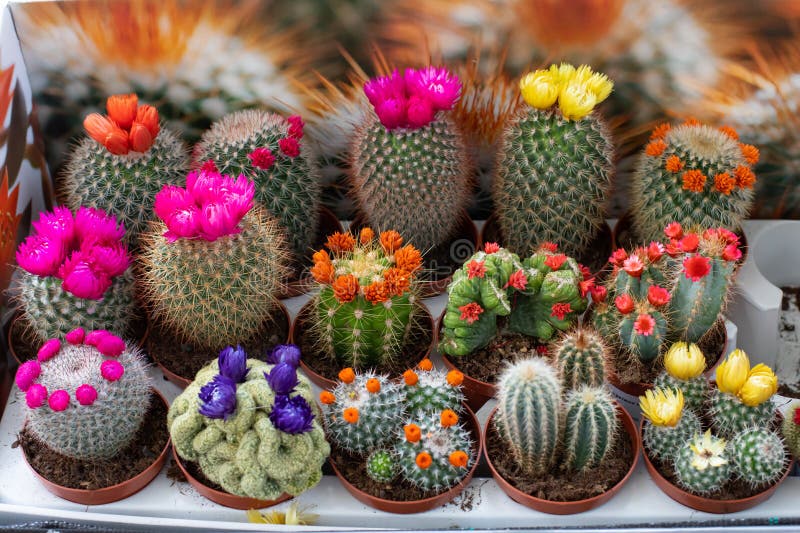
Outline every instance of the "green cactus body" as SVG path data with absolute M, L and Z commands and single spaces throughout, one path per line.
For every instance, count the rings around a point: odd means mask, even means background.
M 733 395 L 715 390 L 711 396 L 711 402 L 710 406 L 712 417 L 713 427 L 721 436 L 728 437 L 752 427 L 767 427 L 772 421 L 776 410 L 770 400 L 756 406 L 749 406 L 742 403 L 740 399 Z
M 749 172 L 749 163 L 743 154 L 742 146 L 727 133 L 708 126 L 696 124 L 684 124 L 670 129 L 663 137 L 654 139 L 638 160 L 631 184 L 631 198 L 635 199 L 632 212 L 637 233 L 644 242 L 659 239 L 668 224 L 675 221 L 686 227 L 723 227 L 734 231 L 739 229 L 743 220 L 748 215 L 754 197 L 752 183 L 743 182 L 741 177 Z
M 422 412 L 440 412 L 445 409 L 450 409 L 454 411 L 459 411 L 464 397 L 460 386 L 450 385 L 447 380 L 447 373 L 441 370 L 434 369 L 429 371 L 417 370 L 418 382 L 414 385 L 405 385 L 406 394 L 405 403 L 407 411 L 411 413 Z
M 598 467 L 612 448 L 619 425 L 614 402 L 605 388 L 584 386 L 568 395 L 566 404 L 564 442 L 564 461 L 569 470 L 582 471 Z
M 663 313 L 652 310 L 648 313 L 643 313 L 652 317 L 655 322 L 652 333 L 644 334 L 636 331 L 636 323 L 642 315 L 636 312 L 623 316 L 620 322 L 619 334 L 622 345 L 644 362 L 652 362 L 660 355 L 662 347 L 667 339 L 668 327 L 667 320 Z
M 441 116 L 426 126 L 415 130 L 402 129 L 388 130 L 380 123 L 375 113 L 369 112 L 360 126 L 356 128 L 351 146 L 351 172 L 356 198 L 368 224 L 375 228 L 395 229 L 420 250 L 427 251 L 447 241 L 457 230 L 470 194 L 472 167 L 465 138 L 451 119 Z
M 636 299 L 641 300 L 647 299 L 648 290 L 650 286 L 655 285 L 662 287 L 669 287 L 670 281 L 665 276 L 664 271 L 668 270 L 667 261 L 663 259 L 655 263 L 648 262 L 639 277 L 632 276 L 622 269 L 616 270 L 614 283 L 615 295 L 629 294 Z
M 567 389 L 575 390 L 584 385 L 592 387 L 600 387 L 605 381 L 608 350 L 601 336 L 593 330 L 586 328 L 577 328 L 563 336 L 554 349 L 554 360 L 559 370 L 563 386 Z
M 735 474 L 753 486 L 759 486 L 770 485 L 776 481 L 785 470 L 787 457 L 783 442 L 778 434 L 765 428 L 750 428 L 737 434 L 729 443 L 730 453 Z
M 64 202 L 73 212 L 82 206 L 100 208 L 116 216 L 125 228 L 125 240 L 132 246 L 136 246 L 140 235 L 147 230 L 148 223 L 155 218 L 152 209 L 155 196 L 165 184 L 177 185 L 183 182 L 189 167 L 187 150 L 184 144 L 174 133 L 162 128 L 153 145 L 146 153 L 132 152 L 125 155 L 113 155 L 103 146 L 90 138 L 84 138 L 70 154 L 66 166 L 61 190 L 64 196 Z
M 679 389 L 683 394 L 686 408 L 691 410 L 697 414 L 702 413 L 706 402 L 709 397 L 710 390 L 707 378 L 701 375 L 697 377 L 686 380 L 682 380 L 672 376 L 665 372 L 660 373 L 654 382 L 654 388 L 659 388 L 663 390 L 674 389 Z
M 670 302 L 670 327 L 672 336 L 688 342 L 696 343 L 709 331 L 719 316 L 727 300 L 728 290 L 731 285 L 734 268 L 734 263 L 721 259 L 710 259 L 710 272 L 698 281 L 694 281 L 681 273 L 675 285 Z
M 494 184 L 495 211 L 507 245 L 521 254 L 530 254 L 546 241 L 556 242 L 567 255 L 581 255 L 604 222 L 605 206 L 613 175 L 613 143 L 608 129 L 596 112 L 578 120 L 567 120 L 555 109 L 542 110 L 526 107 L 510 120 L 502 138 Z
M 800 458 L 800 422 L 800 414 L 797 413 L 800 408 L 800 401 L 793 401 L 781 426 L 782 435 L 790 451 L 795 459 Z
M 685 442 L 678 448 L 674 458 L 674 465 L 678 483 L 682 487 L 690 492 L 702 495 L 708 494 L 717 490 L 730 479 L 732 471 L 725 452 L 724 441 L 712 436 L 708 436 L 713 446 L 723 448 L 716 456 L 720 459 L 720 464 L 712 464 L 703 457 L 707 452 L 696 444 L 703 440 L 701 436 Z M 702 462 L 698 463 L 699 455 Z
M 130 331 L 130 325 L 137 312 L 134 296 L 134 279 L 130 269 L 120 276 L 115 277 L 110 288 L 106 292 L 101 300 L 95 300 L 79 298 L 62 289 L 62 280 L 55 277 L 41 277 L 26 272 L 20 269 L 19 301 L 27 323 L 32 327 L 40 340 L 59 337 L 79 326 L 89 330 L 104 329 L 125 337 Z
M 701 427 L 700 421 L 698 417 L 694 412 L 685 409 L 681 415 L 681 418 L 675 426 L 658 426 L 653 424 L 649 421 L 645 421 L 643 433 L 643 443 L 654 457 L 664 460 L 672 458 L 680 450 L 684 443 L 688 441 L 695 435 L 700 433 Z
M 498 405 L 494 420 L 495 426 L 500 436 L 509 447 L 518 465 L 527 475 L 540 476 L 548 472 L 555 462 L 556 454 L 560 436 L 560 409 L 561 387 L 555 371 L 546 361 L 540 358 L 519 361 L 508 367 L 499 378 L 498 385 Z
M 227 420 L 207 418 L 199 413 L 200 401 L 198 396 L 202 386 L 212 380 L 219 370 L 216 360 L 198 372 L 195 379 L 175 400 L 169 409 L 167 422 L 175 450 L 183 460 L 196 462 L 205 476 L 231 494 L 265 500 L 273 500 L 284 494 L 297 495 L 317 484 L 322 478 L 322 466 L 331 451 L 319 420 L 320 413 L 314 399 L 310 381 L 298 373 L 299 382 L 291 396 L 302 396 L 316 415 L 310 431 L 296 434 L 284 433 L 275 427 L 269 416 L 276 395 L 264 378 L 264 372 L 269 372 L 272 366 L 258 360 L 248 359 L 246 380 L 236 386 L 236 410 Z
M 277 224 L 256 206 L 241 220 L 241 233 L 221 237 L 211 243 L 202 239 L 179 239 L 169 244 L 163 234 L 167 228 L 160 222 L 154 223 L 149 233 L 143 237 L 141 256 L 142 274 L 138 282 L 151 317 L 178 336 L 180 341 L 215 349 L 250 338 L 261 330 L 275 308 L 276 296 L 281 289 L 286 270 L 287 252 Z
M 374 449 L 387 445 L 394 436 L 402 421 L 405 410 L 403 402 L 405 398 L 405 389 L 400 385 L 391 381 L 385 376 L 378 376 L 370 372 L 358 374 L 351 384 L 339 382 L 332 392 L 335 398 L 334 403 L 323 406 L 330 439 L 340 447 L 352 452 L 364 454 Z M 343 414 L 346 409 L 355 409 L 358 415 L 356 422 L 352 423 L 346 420 Z M 374 393 L 367 390 L 367 382 L 372 379 L 377 380 L 380 385 L 379 391 Z
M 144 355 L 138 348 L 127 346 L 118 357 L 106 357 L 93 346 L 82 344 L 74 345 L 62 342 L 61 348 L 55 356 L 41 364 L 41 373 L 37 382 L 45 387 L 51 396 L 57 391 L 67 391 L 69 402 L 64 410 L 56 411 L 46 402 L 40 407 L 28 410 L 27 418 L 30 431 L 49 448 L 63 455 L 80 460 L 107 460 L 121 453 L 132 442 L 143 422 L 152 398 L 151 383 Z M 116 381 L 104 379 L 100 366 L 107 360 L 114 360 L 124 367 L 124 374 Z M 96 390 L 96 400 L 88 406 L 79 403 L 77 389 L 88 384 Z
M 282 116 L 262 110 L 249 109 L 235 112 L 214 123 L 209 130 L 205 132 L 197 146 L 194 156 L 197 162 L 213 161 L 220 173 L 236 176 L 242 174 L 254 181 L 256 187 L 255 200 L 277 219 L 296 257 L 301 257 L 307 254 L 314 240 L 321 201 L 321 186 L 316 167 L 310 163 L 311 159 L 304 142 L 297 140 L 301 146 L 299 155 L 291 157 L 283 152 L 279 146 L 279 141 L 289 136 L 290 123 Z M 256 167 L 247 155 L 259 148 L 269 149 L 275 161 L 267 168 Z
M 366 463 L 366 471 L 370 478 L 380 483 L 391 483 L 397 475 L 397 471 L 395 460 L 391 453 L 387 450 L 374 450 L 368 457 Z
M 614 306 L 603 301 L 593 305 L 591 316 L 592 325 L 602 336 L 605 341 L 610 343 L 613 347 L 617 347 L 620 343 L 620 338 L 619 334 L 620 326 L 620 315 Z

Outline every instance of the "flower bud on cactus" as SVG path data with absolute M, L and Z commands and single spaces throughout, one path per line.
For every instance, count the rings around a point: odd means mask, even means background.
M 640 407 L 645 420 L 643 431 L 643 443 L 652 455 L 663 460 L 672 458 L 684 443 L 700 432 L 701 426 L 699 418 L 694 412 L 684 409 L 684 398 L 680 389 L 664 389 L 656 388 L 646 392 L 645 396 L 640 396 Z
M 575 390 L 584 385 L 591 387 L 601 387 L 605 381 L 608 356 L 608 348 L 600 335 L 592 329 L 579 327 L 565 334 L 555 346 L 553 350 L 555 363 L 559 371 L 563 385 L 566 389 Z
M 708 381 L 703 374 L 706 366 L 705 356 L 697 345 L 683 342 L 677 342 L 672 345 L 665 355 L 664 360 L 665 372 L 660 373 L 654 383 L 655 387 L 663 389 L 678 389 L 682 392 L 685 402 L 686 408 L 692 410 L 696 413 L 700 413 L 709 395 L 710 390 Z
M 28 407 L 27 426 L 34 436 L 50 449 L 65 456 L 83 461 L 106 460 L 119 454 L 132 442 L 140 428 L 150 405 L 152 393 L 144 355 L 136 347 L 128 347 L 120 338 L 103 331 L 100 338 L 116 341 L 102 343 L 97 347 L 83 343 L 59 343 L 54 338 L 49 344 L 56 347 L 45 355 L 40 351 L 39 362 L 29 361 L 19 368 L 16 381 L 24 393 Z M 104 370 L 110 364 L 120 369 L 111 376 Z M 111 351 L 101 348 L 114 344 L 122 347 Z
M 719 434 L 728 437 L 751 427 L 768 427 L 775 415 L 775 408 L 770 400 L 777 390 L 778 384 L 777 377 L 771 369 L 762 363 L 751 368 L 747 354 L 741 350 L 734 350 L 716 369 L 717 390 L 711 395 L 711 410 L 713 426 Z
M 690 492 L 701 495 L 709 494 L 717 490 L 731 478 L 731 467 L 729 463 L 729 456 L 725 440 L 712 436 L 710 430 L 701 436 L 698 434 L 686 441 L 678 448 L 674 458 L 674 467 L 679 485 Z
M 787 456 L 783 441 L 778 434 L 768 429 L 753 427 L 736 434 L 729 443 L 730 455 L 734 472 L 738 477 L 755 487 L 770 485 L 776 481 L 782 475 L 786 468 Z
M 565 428 L 564 443 L 565 453 L 564 462 L 569 470 L 582 471 L 598 467 L 612 448 L 619 426 L 614 402 L 607 390 L 602 386 L 584 386 L 569 393 L 566 403 L 566 411 L 564 417 Z
M 366 464 L 366 470 L 369 477 L 379 483 L 391 483 L 397 475 L 397 467 L 395 459 L 389 451 L 381 449 L 373 451 L 368 457 Z
M 138 104 L 136 95 L 116 95 L 108 98 L 107 105 L 108 117 L 93 113 L 85 119 L 84 126 L 89 136 L 80 141 L 68 157 L 62 187 L 65 203 L 73 210 L 86 206 L 103 209 L 116 216 L 127 229 L 126 240 L 134 246 L 152 218 L 151 205 L 156 194 L 165 184 L 178 184 L 188 169 L 187 148 L 173 132 L 160 128 L 158 113 L 152 106 Z
M 304 123 L 299 116 L 284 117 L 267 111 L 250 109 L 239 111 L 224 117 L 215 123 L 205 133 L 195 149 L 194 157 L 196 165 L 211 162 L 220 173 L 234 176 L 243 175 L 255 183 L 255 200 L 266 209 L 269 214 L 277 219 L 296 257 L 304 256 L 314 240 L 318 215 L 321 204 L 321 188 L 316 166 L 311 164 L 306 144 L 302 139 Z
M 463 380 L 463 374 L 457 370 L 446 372 L 432 368 L 427 370 L 420 368 L 414 371 L 417 378 L 413 385 L 406 383 L 405 388 L 405 402 L 407 411 L 411 413 L 432 411 L 439 412 L 446 409 L 457 411 L 461 409 L 461 402 L 465 399 L 460 386 Z
M 314 486 L 322 479 L 322 466 L 330 452 L 319 418 L 319 410 L 314 400 L 310 382 L 304 376 L 297 374 L 287 381 L 296 384 L 289 393 L 279 395 L 268 378 L 277 367 L 258 360 L 237 357 L 232 361 L 223 361 L 222 357 L 200 370 L 191 384 L 175 399 L 168 413 L 167 422 L 175 450 L 183 460 L 196 462 L 205 476 L 231 494 L 272 501 L 283 494 L 297 495 Z
M 800 458 L 800 401 L 793 401 L 791 404 L 782 424 L 782 435 L 794 458 Z

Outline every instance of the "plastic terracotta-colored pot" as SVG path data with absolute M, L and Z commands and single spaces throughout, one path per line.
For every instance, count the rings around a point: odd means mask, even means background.
M 560 502 L 541 499 L 530 495 L 519 490 L 501 476 L 495 468 L 486 443 L 487 436 L 497 409 L 494 409 L 488 418 L 481 436 L 483 450 L 494 479 L 498 485 L 512 500 L 534 510 L 550 514 L 564 515 L 582 513 L 600 506 L 615 496 L 630 478 L 637 464 L 641 447 L 638 431 L 631 417 L 616 401 L 616 414 L 630 440 L 633 454 L 633 460 L 625 476 L 615 485 L 607 491 L 591 498 L 569 502 Z
M 172 371 L 160 362 L 151 350 L 149 353 L 150 356 L 167 379 L 169 381 L 184 390 L 193 380 L 194 376 L 189 377 L 180 375 Z M 285 306 L 280 302 L 277 303 L 278 311 L 276 314 L 277 320 L 283 320 L 285 324 L 289 325 L 288 330 L 290 331 L 291 316 Z
M 748 498 L 729 500 L 716 500 L 695 495 L 685 491 L 664 478 L 648 457 L 647 451 L 643 448 L 644 463 L 652 479 L 659 489 L 676 502 L 696 510 L 717 514 L 724 514 L 733 513 L 749 509 L 765 501 L 771 497 L 781 483 L 785 481 L 792 469 L 792 461 L 788 462 L 780 479 L 764 491 Z M 643 435 L 644 420 L 642 420 L 639 427 L 640 435 Z
M 166 460 L 171 443 L 168 437 L 165 446 L 154 461 L 146 469 L 130 479 L 112 486 L 94 490 L 77 489 L 62 486 L 52 482 L 44 477 L 31 467 L 26 454 L 22 451 L 26 462 L 35 476 L 45 487 L 51 493 L 63 499 L 83 505 L 100 505 L 115 502 L 126 498 L 138 492 L 150 483 L 160 472 Z M 162 394 L 155 389 L 151 389 L 155 396 L 168 408 L 169 404 Z
M 421 328 L 431 332 L 431 342 L 422 350 L 407 356 L 408 361 L 420 361 L 429 357 L 431 352 L 436 344 L 436 335 L 434 329 L 434 322 L 432 317 L 426 306 L 420 304 L 419 309 L 423 314 L 419 323 Z M 301 345 L 301 340 L 308 331 L 307 317 L 311 313 L 313 302 L 312 299 L 301 308 L 290 329 L 290 336 L 289 342 L 294 344 Z M 309 365 L 305 359 L 301 358 L 300 364 L 301 368 L 313 383 L 324 390 L 332 390 L 336 385 L 336 377 L 322 375 Z
M 204 497 L 213 502 L 223 506 L 239 510 L 260 509 L 270 507 L 281 503 L 291 499 L 291 495 L 285 493 L 275 500 L 263 500 L 241 496 L 234 495 L 227 492 L 220 491 L 207 486 L 190 474 L 183 461 L 178 455 L 173 445 L 172 451 L 174 460 L 189 483 Z
M 360 502 L 370 507 L 383 511 L 398 514 L 410 514 L 424 512 L 441 506 L 451 501 L 468 486 L 478 465 L 482 450 L 483 442 L 479 437 L 480 431 L 480 426 L 473 412 L 466 406 L 471 431 L 476 442 L 478 442 L 478 447 L 472 467 L 467 474 L 460 482 L 444 492 L 426 499 L 410 501 L 399 501 L 389 500 L 373 496 L 361 490 L 353 485 L 341 474 L 333 460 L 329 458 L 330 463 L 335 473 L 348 492 Z

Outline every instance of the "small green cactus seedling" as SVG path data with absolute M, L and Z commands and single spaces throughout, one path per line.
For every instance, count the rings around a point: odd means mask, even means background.
M 584 385 L 591 387 L 601 387 L 605 381 L 609 355 L 607 346 L 601 335 L 589 328 L 579 327 L 562 336 L 553 349 L 554 360 L 560 374 L 563 386 L 567 389 L 576 390 Z
M 585 385 L 573 391 L 567 396 L 564 420 L 565 427 L 564 442 L 565 455 L 564 462 L 569 470 L 582 471 L 597 468 L 607 456 L 613 446 L 619 425 L 614 402 L 607 390 L 603 386 L 593 387 Z
M 391 483 L 397 476 L 397 466 L 395 460 L 390 451 L 379 449 L 372 452 L 367 458 L 366 467 L 367 473 L 370 478 L 380 483 Z
M 648 451 L 655 457 L 662 459 L 669 459 L 673 457 L 684 443 L 700 432 L 701 424 L 697 414 L 690 410 L 684 408 L 684 398 L 681 389 L 661 389 L 657 388 L 646 392 L 645 396 L 640 397 L 640 405 L 645 421 L 643 432 L 643 442 Z
M 754 487 L 760 486 L 771 485 L 782 475 L 786 468 L 787 456 L 783 441 L 777 433 L 765 428 L 752 427 L 740 432 L 731 439 L 729 446 L 734 473 Z
M 731 466 L 729 462 L 729 455 L 725 440 L 713 436 L 709 430 L 701 436 L 697 434 L 692 438 L 683 443 L 678 449 L 674 459 L 674 465 L 679 485 L 693 493 L 704 495 L 714 492 L 730 479 L 731 473 Z

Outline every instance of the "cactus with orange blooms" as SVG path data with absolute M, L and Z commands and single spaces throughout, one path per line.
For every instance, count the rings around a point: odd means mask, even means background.
M 154 219 L 152 207 L 155 196 L 164 185 L 180 183 L 188 170 L 188 150 L 178 136 L 160 125 L 158 112 L 154 106 L 139 103 L 136 94 L 110 96 L 106 103 L 107 114 L 91 113 L 84 121 L 84 127 L 88 135 L 77 144 L 68 157 L 61 189 L 66 205 L 74 211 L 83 206 L 103 209 L 116 216 L 125 225 L 128 242 L 134 245 L 150 220 Z
M 440 411 L 446 409 L 459 410 L 464 397 L 461 388 L 464 376 L 460 371 L 454 369 L 447 372 L 433 368 L 432 362 L 426 358 L 413 370 L 409 370 L 403 375 L 405 386 L 407 412 L 426 411 Z
M 339 362 L 360 369 L 375 367 L 399 357 L 415 316 L 416 300 L 415 281 L 422 264 L 422 255 L 413 245 L 404 244 L 402 235 L 392 230 L 377 235 L 369 228 L 363 228 L 358 235 L 338 232 L 329 236 L 325 248 L 315 252 L 311 273 L 320 286 L 320 292 L 315 301 L 316 309 L 313 330 L 320 345 Z

